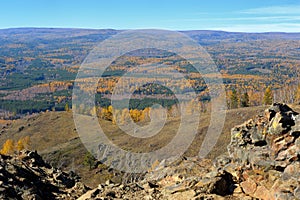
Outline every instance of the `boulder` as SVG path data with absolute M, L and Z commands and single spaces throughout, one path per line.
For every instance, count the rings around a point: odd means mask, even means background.
M 240 185 L 245 193 L 249 195 L 250 195 L 254 196 L 252 195 L 256 192 L 257 186 L 256 182 L 250 178 L 248 178 L 248 179 L 244 181 L 241 183 L 240 184 Z
M 269 134 L 274 135 L 278 135 L 286 133 L 291 130 L 291 127 L 295 125 L 295 120 L 298 113 L 294 111 L 288 106 L 285 104 L 278 103 L 274 103 L 272 106 L 265 111 L 265 115 L 266 115 L 269 122 L 268 131 Z
M 61 172 L 47 164 L 37 152 L 29 151 L 22 151 L 17 155 L 8 156 L 0 155 L 0 167 L 0 199 L 67 199 L 76 199 L 90 189 L 79 181 L 73 173 L 69 173 Z

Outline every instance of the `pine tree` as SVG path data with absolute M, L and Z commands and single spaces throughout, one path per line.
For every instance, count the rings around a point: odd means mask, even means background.
M 230 98 L 230 105 L 231 109 L 238 108 L 238 103 L 239 99 L 238 98 L 237 91 L 234 89 L 233 88 Z
M 96 160 L 92 153 L 88 152 L 85 154 L 85 155 L 83 163 L 85 166 L 89 166 L 90 171 L 94 166 L 96 161 Z
M 240 101 L 241 105 L 241 107 L 249 107 L 250 103 L 249 98 L 249 96 L 247 92 L 244 92 L 242 96 L 241 97 Z
M 273 95 L 270 87 L 267 87 L 264 94 L 263 100 L 263 104 L 266 105 L 271 105 L 273 101 Z

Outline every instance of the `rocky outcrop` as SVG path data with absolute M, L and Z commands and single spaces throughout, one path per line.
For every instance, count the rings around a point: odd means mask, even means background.
M 51 199 L 76 199 L 90 189 L 79 181 L 79 177 L 73 173 L 66 173 L 52 167 L 43 161 L 43 159 L 36 152 L 28 151 L 22 151 L 17 155 L 12 156 L 0 155 L 0 199 L 27 199 L 29 200 L 34 199 L 38 200 Z
M 241 166 L 237 177 L 239 185 L 242 189 L 243 193 L 255 198 L 262 199 L 300 199 L 299 191 L 300 181 L 300 147 L 299 143 L 300 139 L 300 115 L 285 104 L 274 103 L 270 108 L 266 110 L 264 116 L 258 116 L 254 119 L 232 129 L 231 142 L 228 148 L 229 155 L 233 162 L 229 164 L 236 167 Z
M 108 181 L 104 184 L 100 184 L 97 188 L 88 192 L 79 199 L 83 200 L 88 199 L 139 199 L 150 200 L 159 199 L 166 200 L 170 199 L 174 200 L 191 199 L 223 199 L 223 196 L 232 193 L 231 185 L 233 184 L 232 175 L 225 171 L 217 171 L 210 160 L 200 160 L 196 158 L 188 158 L 182 157 L 181 159 L 167 166 L 163 165 L 159 165 L 154 169 L 148 173 L 146 175 L 143 180 L 135 183 L 125 184 L 115 184 Z
M 212 161 L 204 159 L 183 157 L 172 164 L 168 164 L 164 161 L 155 165 L 145 176 L 143 180 L 135 183 L 127 184 L 114 184 L 110 182 L 101 185 L 97 188 L 90 191 L 81 197 L 81 199 L 178 199 L 250 199 L 276 200 L 300 199 L 300 115 L 284 104 L 276 103 L 266 110 L 263 115 L 259 115 L 241 125 L 234 127 L 231 132 L 231 142 L 228 146 L 228 154 L 221 155 Z

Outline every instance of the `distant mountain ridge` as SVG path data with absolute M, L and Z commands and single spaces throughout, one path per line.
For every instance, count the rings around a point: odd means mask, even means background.
M 178 30 L 178 32 L 181 32 L 193 37 L 201 35 L 203 37 L 210 36 L 216 39 L 225 39 L 229 37 L 237 37 L 246 36 L 250 38 L 257 39 L 279 39 L 277 38 L 286 39 L 300 39 L 300 32 L 291 33 L 285 32 L 261 32 L 257 33 L 251 32 L 233 32 L 214 30 Z M 0 36 L 4 34 L 28 34 L 28 33 L 32 34 L 33 32 L 36 34 L 59 34 L 67 32 L 72 34 L 79 33 L 93 33 L 113 35 L 126 30 L 110 29 L 100 29 L 78 28 L 49 28 L 27 27 L 22 27 L 18 28 L 10 28 L 0 29 Z

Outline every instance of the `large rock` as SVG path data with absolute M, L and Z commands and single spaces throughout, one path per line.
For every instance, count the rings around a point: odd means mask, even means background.
M 286 133 L 291 130 L 291 127 L 295 125 L 295 119 L 298 114 L 298 113 L 294 111 L 288 106 L 286 104 L 274 103 L 270 108 L 265 111 L 265 115 L 266 115 L 269 122 L 269 126 L 268 133 L 272 135 L 279 135 L 281 134 Z
M 52 167 L 43 161 L 40 155 L 35 152 L 29 151 L 23 151 L 18 155 L 8 156 L 0 155 L 0 199 L 64 199 L 76 199 L 87 191 L 90 189 L 80 182 L 78 176 L 73 173 L 66 173 Z
M 245 193 L 250 195 L 254 195 L 254 193 L 255 193 L 257 189 L 257 185 L 255 181 L 250 178 L 248 178 L 248 179 L 242 182 L 240 183 L 242 184 L 240 184 L 242 188 Z

